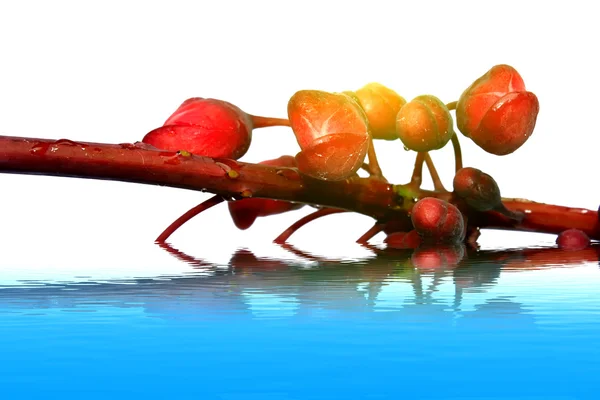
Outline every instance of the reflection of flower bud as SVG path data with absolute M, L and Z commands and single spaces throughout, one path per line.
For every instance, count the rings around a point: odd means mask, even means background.
M 229 263 L 231 267 L 235 268 L 236 272 L 239 272 L 247 270 L 273 270 L 286 269 L 290 267 L 285 262 L 270 258 L 257 258 L 254 253 L 247 249 L 238 249 L 231 257 Z
M 466 167 L 459 170 L 456 174 L 453 181 L 454 192 L 460 197 L 472 208 L 478 211 L 488 211 L 496 208 L 501 205 L 501 197 L 500 190 L 495 180 L 489 175 L 475 168 Z
M 520 75 L 513 67 L 506 65 L 496 65 L 463 92 L 457 104 L 456 115 L 458 128 L 465 136 L 469 137 L 479 146 L 486 151 L 496 155 L 505 155 L 513 152 L 523 145 L 532 133 L 534 129 L 539 109 L 539 103 L 537 97 L 531 92 L 526 91 L 524 83 Z
M 143 142 L 163 150 L 172 151 L 184 150 L 201 156 L 237 159 L 243 156 L 250 146 L 252 133 L 252 120 L 246 113 L 232 104 L 221 100 L 200 98 L 190 98 L 183 103 L 167 120 L 163 126 L 150 132 L 143 138 Z
M 274 215 L 301 208 L 304 204 L 284 201 L 259 198 L 246 198 L 228 202 L 229 211 L 233 221 L 237 228 L 243 230 L 247 229 L 253 224 L 257 217 Z M 260 164 L 272 166 L 287 167 L 295 167 L 295 159 L 291 156 L 284 155 L 276 159 L 260 162 Z
M 314 90 L 303 90 L 294 94 L 288 104 L 288 115 L 291 126 L 302 151 L 296 157 L 298 169 L 303 173 L 312 177 L 325 180 L 343 180 L 353 175 L 361 166 L 365 158 L 369 145 L 369 138 L 367 117 L 358 103 L 351 97 L 345 94 L 331 93 Z
M 424 270 L 450 268 L 457 266 L 462 260 L 465 254 L 465 247 L 461 244 L 456 244 L 452 245 L 441 245 L 418 247 L 413 253 L 411 257 L 411 262 L 415 268 Z
M 453 132 L 453 123 L 452 118 L 448 109 L 442 101 L 436 97 L 431 95 L 423 95 L 417 97 L 403 106 L 397 114 L 396 123 L 396 130 L 398 136 L 406 147 L 414 151 L 423 152 L 440 149 L 452 138 Z
M 457 207 L 445 201 L 436 198 L 428 197 L 420 200 L 412 207 L 411 219 L 414 227 L 421 237 L 424 243 L 456 243 L 463 240 L 465 236 L 465 231 L 464 220 L 461 213 Z
M 378 83 L 369 83 L 354 93 L 359 103 L 364 110 L 367 116 L 372 135 L 375 139 L 394 140 L 397 138 L 396 129 L 396 118 L 400 109 L 407 101 L 394 91 Z

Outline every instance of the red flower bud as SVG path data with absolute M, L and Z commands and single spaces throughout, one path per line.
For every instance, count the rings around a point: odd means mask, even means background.
M 465 229 L 463 216 L 457 207 L 445 201 L 436 198 L 428 197 L 420 200 L 412 207 L 411 219 L 414 227 L 425 243 L 455 243 L 463 240 L 465 236 Z
M 378 83 L 369 83 L 354 93 L 367 116 L 373 139 L 394 140 L 397 138 L 396 129 L 396 117 L 401 107 L 406 104 L 406 100 L 394 91 Z
M 423 95 L 417 97 L 410 102 L 404 105 L 399 111 L 396 118 L 396 130 L 398 136 L 406 147 L 414 151 L 423 152 L 440 149 L 447 144 L 454 134 L 453 127 L 453 121 L 448 109 L 442 101 L 436 97 L 431 95 Z
M 495 209 L 502 205 L 500 190 L 495 180 L 489 175 L 475 168 L 466 167 L 459 170 L 456 174 L 453 181 L 454 192 L 460 197 L 472 208 L 478 211 L 487 211 Z
M 257 217 L 274 215 L 301 208 L 304 204 L 284 201 L 259 198 L 246 198 L 227 202 L 230 214 L 234 223 L 238 229 L 243 230 L 247 229 L 253 224 Z M 294 157 L 285 155 L 276 159 L 259 162 L 262 164 L 271 166 L 290 167 L 295 167 L 296 163 Z
M 557 245 L 561 248 L 567 250 L 581 250 L 585 248 L 589 245 L 590 241 L 589 237 L 582 231 L 577 229 L 569 229 L 560 233 L 556 240 Z
M 520 75 L 513 67 L 506 65 L 496 65 L 478 79 L 462 93 L 457 105 L 456 114 L 458 128 L 465 136 L 469 137 L 480 147 L 490 153 L 497 155 L 504 155 L 509 154 L 521 147 L 533 132 L 539 110 L 539 103 L 537 97 L 531 92 L 526 91 L 524 83 Z
M 384 241 L 387 245 L 388 248 L 399 249 L 414 249 L 418 247 L 421 243 L 421 238 L 415 230 L 411 230 L 410 232 L 397 232 L 391 233 L 387 235 Z
M 238 159 L 246 153 L 250 145 L 253 125 L 251 117 L 233 104 L 216 99 L 190 98 L 180 105 L 173 115 L 169 117 L 163 126 L 150 132 L 143 138 L 143 142 L 163 150 L 172 151 L 186 150 L 191 153 L 208 157 Z
M 369 144 L 369 139 L 367 118 L 362 109 L 351 97 L 345 94 L 337 94 L 313 90 L 303 90 L 294 94 L 288 104 L 288 114 L 291 126 L 302 150 L 296 157 L 298 168 L 304 174 L 323 180 L 340 180 L 345 179 L 354 174 L 361 166 L 365 158 Z

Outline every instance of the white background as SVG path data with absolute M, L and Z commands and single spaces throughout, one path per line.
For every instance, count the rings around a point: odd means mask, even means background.
M 159 125 L 188 97 L 211 97 L 230 101 L 249 113 L 285 118 L 287 101 L 297 89 L 318 89 L 330 91 L 354 90 L 373 80 L 391 87 L 408 100 L 420 94 L 434 94 L 446 102 L 457 100 L 464 88 L 495 64 L 506 63 L 515 66 L 540 102 L 540 112 L 533 136 L 519 151 L 503 158 L 487 154 L 462 137 L 465 165 L 480 168 L 497 178 L 504 196 L 596 209 L 600 201 L 598 178 L 598 114 L 600 86 L 598 52 L 600 32 L 594 1 L 530 2 L 521 1 L 332 2 L 200 1 L 0 2 L 0 134 L 111 143 L 134 142 Z M 55 274 L 111 276 L 174 273 L 186 267 L 151 244 L 157 235 L 177 216 L 209 196 L 191 191 L 112 182 L 0 174 L 0 277 L 18 276 L 21 271 L 51 271 Z M 296 213 L 259 220 L 249 231 L 236 231 L 223 204 L 187 224 L 171 238 L 176 247 L 216 262 L 227 262 L 233 248 L 247 245 L 260 256 L 287 254 L 269 242 L 297 218 L 311 211 L 307 208 Z M 306 250 L 345 256 L 369 255 L 352 242 L 373 223 L 365 216 L 343 214 L 328 217 L 298 232 L 292 240 Z M 251 149 L 242 160 L 255 162 L 299 151 L 292 132 L 284 127 L 255 130 Z M 386 175 L 394 183 L 409 180 L 414 155 L 403 150 L 399 142 L 378 142 L 376 147 Z M 451 187 L 453 161 L 451 147 L 432 153 L 447 187 Z M 484 233 L 483 245 L 532 244 L 531 236 Z

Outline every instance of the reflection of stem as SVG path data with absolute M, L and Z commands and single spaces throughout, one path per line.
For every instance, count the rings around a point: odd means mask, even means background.
M 281 244 L 287 241 L 291 235 L 297 231 L 300 228 L 308 223 L 313 221 L 321 217 L 337 213 L 347 212 L 347 210 L 332 208 L 323 208 L 305 216 L 297 221 L 288 228 L 283 232 L 276 238 L 275 237 L 274 243 Z
M 455 132 L 451 139 L 454 151 L 455 159 L 455 169 L 456 173 L 459 170 L 463 168 L 462 153 L 460 143 L 458 137 L 456 133 Z
M 413 290 L 415 297 L 415 304 L 423 304 L 423 290 L 421 276 L 419 272 L 415 270 L 415 274 L 411 277 L 411 282 Z
M 280 242 L 275 242 L 278 244 L 284 249 L 301 258 L 304 258 L 308 260 L 317 262 L 321 262 L 324 261 L 320 258 L 309 253 L 303 251 L 297 248 L 291 244 L 283 242 L 279 243 Z
M 463 295 L 463 289 L 458 285 L 457 285 L 455 281 L 455 292 L 453 305 L 453 309 L 456 313 L 457 312 L 461 311 L 461 306 Z
M 434 292 L 437 291 L 438 286 L 442 283 L 442 279 L 445 274 L 443 270 L 439 272 L 439 270 L 434 272 L 432 283 L 429 286 L 426 291 L 425 297 L 426 297 L 428 302 L 430 302 L 432 298 Z
M 299 249 L 293 245 L 289 243 L 276 243 L 284 249 L 301 258 L 308 259 L 306 260 L 317 262 L 321 264 L 330 263 L 335 264 L 337 267 L 343 261 L 339 259 L 334 259 L 322 257 L 317 256 Z M 377 254 L 380 250 L 371 245 L 365 243 L 363 246 L 368 249 Z
M 205 210 L 214 206 L 222 202 L 223 198 L 219 195 L 215 195 L 202 203 L 196 206 L 189 210 L 181 216 L 176 220 L 160 234 L 156 240 L 157 243 L 161 243 L 166 241 L 175 231 L 192 218 Z
M 170 254 L 174 256 L 178 259 L 187 263 L 193 266 L 200 267 L 217 267 L 213 264 L 200 259 L 195 258 L 173 247 L 169 243 L 163 242 L 157 242 L 156 244 L 160 247 L 165 250 Z
M 437 171 L 429 154 L 425 152 L 425 163 L 426 163 L 433 181 L 434 189 L 434 190 L 439 191 L 446 191 L 446 190 L 442 183 Z
M 358 239 L 357 239 L 356 243 L 362 244 L 366 244 L 370 239 L 382 231 L 385 225 L 380 223 L 376 223 L 367 231 Z
M 382 170 L 381 169 L 377 158 L 372 135 L 369 132 L 369 147 L 368 151 L 369 167 L 369 173 L 373 176 L 379 178 L 383 178 Z

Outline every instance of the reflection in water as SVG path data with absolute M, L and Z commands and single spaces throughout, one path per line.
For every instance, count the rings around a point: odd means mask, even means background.
M 48 393 L 73 394 L 73 398 L 114 397 L 240 399 L 422 398 L 433 399 L 571 399 L 588 398 L 597 392 L 600 369 L 600 287 L 599 246 L 571 253 L 553 247 L 499 251 L 448 250 L 441 253 L 414 253 L 408 250 L 383 250 L 372 247 L 373 257 L 354 261 L 324 259 L 288 246 L 288 250 L 305 261 L 261 258 L 246 249 L 237 250 L 226 265 L 217 265 L 166 246 L 166 251 L 195 268 L 195 274 L 103 282 L 28 282 L 0 288 L 0 384 L 16 390 L 9 398 L 39 398 Z M 97 388 L 98 379 L 105 383 L 102 390 Z
M 351 262 L 322 259 L 288 246 L 288 249 L 310 261 L 310 266 L 293 261 L 258 258 L 248 249 L 240 249 L 233 254 L 227 268 L 188 255 L 166 245 L 161 245 L 173 255 L 198 268 L 198 274 L 183 276 L 169 276 L 102 283 L 87 282 L 55 284 L 36 282 L 35 286 L 21 286 L 0 288 L 0 297 L 4 309 L 28 307 L 32 309 L 75 308 L 82 305 L 105 304 L 114 307 L 141 307 L 157 316 L 169 318 L 177 307 L 191 306 L 205 313 L 237 312 L 267 318 L 287 317 L 318 309 L 351 312 L 372 312 L 393 309 L 400 310 L 408 304 L 420 305 L 439 304 L 448 300 L 454 311 L 460 311 L 465 294 L 484 293 L 497 285 L 502 272 L 547 270 L 557 267 L 581 267 L 598 261 L 599 247 L 594 246 L 578 251 L 567 251 L 556 248 L 541 248 L 500 251 L 467 251 L 462 259 L 446 263 L 416 265 L 412 250 L 381 250 L 372 248 L 377 252 L 373 258 Z M 510 287 L 506 297 L 500 303 L 505 304 L 510 297 Z

